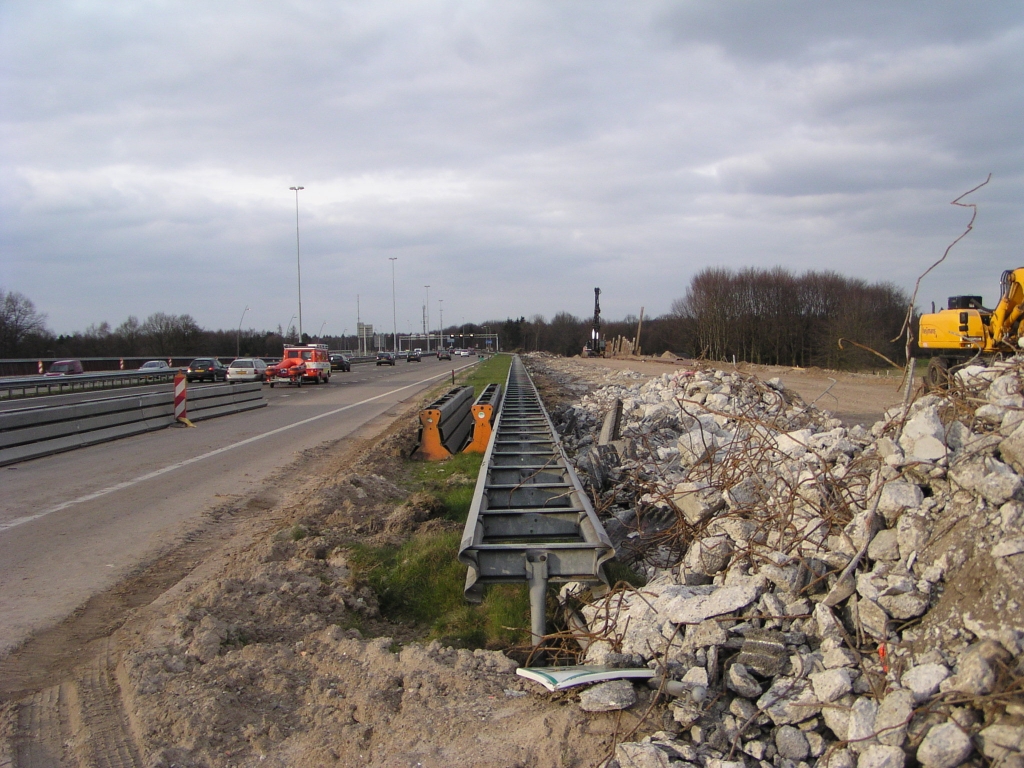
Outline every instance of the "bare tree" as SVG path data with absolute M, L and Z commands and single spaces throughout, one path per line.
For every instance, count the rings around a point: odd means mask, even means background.
M 46 315 L 38 312 L 30 299 L 17 291 L 6 292 L 0 289 L 0 357 L 15 357 L 21 352 L 26 340 L 35 335 L 40 336 L 48 333 L 45 323 Z

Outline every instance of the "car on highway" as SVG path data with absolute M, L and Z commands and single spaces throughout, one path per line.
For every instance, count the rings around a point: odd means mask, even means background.
M 451 354 L 450 350 L 441 348 L 437 352 L 437 360 L 451 360 Z
M 463 349 L 458 352 L 459 356 L 463 357 L 467 357 L 471 356 L 471 351 L 467 349 Z
M 152 360 L 144 363 L 139 369 L 140 371 L 153 372 L 164 371 L 171 370 L 171 366 L 164 360 Z
M 422 350 L 416 349 L 408 353 L 406 360 L 408 362 L 422 362 L 421 351 Z
M 382 351 L 377 353 L 376 362 L 376 366 L 385 365 L 389 365 L 394 366 L 396 363 L 396 355 L 392 352 Z
M 227 377 L 227 367 L 216 358 L 197 358 L 191 362 L 186 371 L 186 378 L 189 383 L 196 381 L 202 381 L 208 379 L 212 382 L 216 382 L 217 380 L 226 381 Z
M 329 357 L 332 372 L 333 371 L 351 372 L 351 362 L 344 354 L 331 354 Z
M 266 377 L 267 363 L 259 358 L 239 358 L 230 363 L 227 368 L 226 381 L 264 381 Z
M 51 364 L 45 376 L 62 376 L 82 374 L 84 372 L 81 361 L 74 359 L 56 361 Z

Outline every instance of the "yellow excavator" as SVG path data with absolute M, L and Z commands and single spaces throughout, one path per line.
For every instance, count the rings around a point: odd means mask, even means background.
M 1001 297 L 995 309 L 984 309 L 981 296 L 949 296 L 947 309 L 920 316 L 918 346 L 933 353 L 926 376 L 926 383 L 933 388 L 947 386 L 950 371 L 974 358 L 990 359 L 1003 354 L 1015 354 L 1021 346 L 1021 319 L 1024 314 L 1024 267 L 1003 271 L 1001 279 Z

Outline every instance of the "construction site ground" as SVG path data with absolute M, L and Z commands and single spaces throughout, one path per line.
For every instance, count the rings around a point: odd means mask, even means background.
M 584 713 L 574 692 L 552 694 L 514 675 L 515 663 L 496 653 L 459 651 L 420 641 L 423 629 L 389 623 L 377 614 L 373 594 L 351 577 L 340 542 L 358 539 L 373 544 L 398 541 L 414 532 L 455 525 L 430 516 L 402 489 L 403 461 L 415 441 L 414 415 L 422 404 L 391 412 L 393 422 L 375 424 L 358 439 L 313 448 L 279 474 L 315 491 L 296 504 L 277 492 L 274 481 L 250 497 L 216 509 L 179 545 L 108 592 L 96 596 L 62 624 L 39 635 L 0 663 L 0 768 L 107 765 L 155 768 L 243 766 L 597 766 L 630 732 L 659 730 L 656 716 L 641 724 L 646 702 L 624 712 Z M 870 424 L 901 399 L 898 378 L 743 365 L 740 370 L 766 378 L 780 377 L 786 385 L 849 423 Z M 578 359 L 599 380 L 602 368 L 626 368 L 657 376 L 684 362 Z M 539 380 L 542 395 L 553 400 L 580 396 Z

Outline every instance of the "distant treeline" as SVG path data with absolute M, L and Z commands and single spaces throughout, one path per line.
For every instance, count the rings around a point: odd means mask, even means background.
M 891 341 L 899 335 L 910 297 L 892 283 L 868 283 L 832 272 L 810 271 L 798 276 L 782 268 L 733 270 L 709 267 L 694 276 L 684 296 L 673 302 L 670 313 L 643 321 L 640 343 L 644 354 L 659 354 L 669 351 L 688 357 L 782 365 L 860 368 L 885 364 L 877 356 L 846 343 L 841 351 L 838 341 L 843 338 L 865 345 L 900 363 L 904 357 L 904 341 Z M 505 321 L 501 327 L 502 347 L 546 351 L 562 355 L 579 354 L 589 338 L 592 320 L 560 312 L 549 322 L 538 316 Z M 632 316 L 619 321 L 601 322 L 605 340 L 621 336 L 633 340 L 637 335 L 638 317 Z
M 878 357 L 848 344 L 840 351 L 837 340 L 844 338 L 869 347 L 901 363 L 904 343 L 892 341 L 899 333 L 910 300 L 906 293 L 891 283 L 869 283 L 832 272 L 809 271 L 799 276 L 781 268 L 733 270 L 709 267 L 694 276 L 684 295 L 673 302 L 670 313 L 643 320 L 640 344 L 645 354 L 659 354 L 669 351 L 687 357 L 828 368 L 860 368 L 882 364 Z M 294 327 L 272 331 L 203 330 L 191 316 L 156 313 L 141 321 L 133 315 L 115 328 L 104 322 L 76 334 L 56 336 L 47 330 L 44 317 L 23 294 L 0 291 L 0 357 L 81 357 L 221 355 L 239 354 L 271 357 L 280 355 L 283 343 L 297 340 Z M 539 315 L 448 327 L 445 333 L 456 336 L 497 331 L 502 350 L 545 351 L 563 355 L 578 355 L 590 337 L 592 318 L 560 312 L 549 321 Z M 629 316 L 617 321 L 601 321 L 604 339 L 636 338 L 639 317 Z M 355 346 L 355 337 L 329 336 L 313 340 L 304 333 L 304 341 L 322 341 L 335 350 Z

